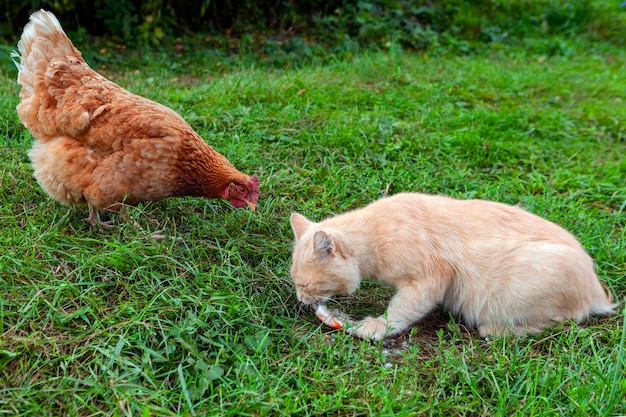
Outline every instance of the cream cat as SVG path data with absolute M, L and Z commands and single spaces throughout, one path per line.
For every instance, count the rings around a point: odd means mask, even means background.
M 574 236 L 559 226 L 514 206 L 480 200 L 464 200 L 414 193 L 403 193 L 376 201 L 368 206 L 316 223 L 296 213 L 291 215 L 290 222 L 296 239 L 291 270 L 299 301 L 307 305 L 322 304 L 337 293 L 352 293 L 356 291 L 362 278 L 372 278 L 397 289 L 384 315 L 376 318 L 368 317 L 349 329 L 357 337 L 376 340 L 401 333 L 441 303 L 450 311 L 462 317 L 468 325 L 477 327 L 481 336 L 511 332 L 515 334 L 536 333 L 558 321 L 572 319 L 579 323 L 592 314 L 609 314 L 615 306 L 611 294 L 607 294 L 594 272 L 594 263 Z

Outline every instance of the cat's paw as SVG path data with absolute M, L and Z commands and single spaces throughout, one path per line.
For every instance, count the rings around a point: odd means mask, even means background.
M 366 340 L 381 340 L 387 335 L 389 330 L 387 320 L 383 317 L 372 318 L 374 317 L 368 317 L 363 320 L 355 324 L 354 326 L 347 329 L 348 333 L 356 337 Z

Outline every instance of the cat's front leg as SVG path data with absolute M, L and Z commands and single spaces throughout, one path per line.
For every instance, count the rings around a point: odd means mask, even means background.
M 357 323 L 347 331 L 356 337 L 367 340 L 378 340 L 399 334 L 430 312 L 443 297 L 445 287 L 441 281 L 423 279 L 408 285 L 401 286 L 390 301 L 386 314 L 378 317 L 368 317 Z

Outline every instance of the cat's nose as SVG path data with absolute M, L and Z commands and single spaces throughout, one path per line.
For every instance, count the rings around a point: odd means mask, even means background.
M 301 302 L 302 302 L 302 298 L 301 287 L 299 284 L 295 284 L 296 296 L 298 301 Z
M 315 301 L 311 300 L 310 297 L 304 297 L 301 295 L 298 296 L 298 301 L 304 306 L 309 306 L 315 304 Z
M 303 306 L 316 308 L 319 304 L 323 303 L 323 300 L 322 300 L 315 296 L 311 296 L 310 295 L 303 297 L 300 301 L 300 302 Z

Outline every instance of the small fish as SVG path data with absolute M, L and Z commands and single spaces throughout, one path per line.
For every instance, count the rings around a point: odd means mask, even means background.
M 316 316 L 327 326 L 331 328 L 339 330 L 344 328 L 344 324 L 332 314 L 324 304 L 319 303 L 311 306 L 315 311 Z

